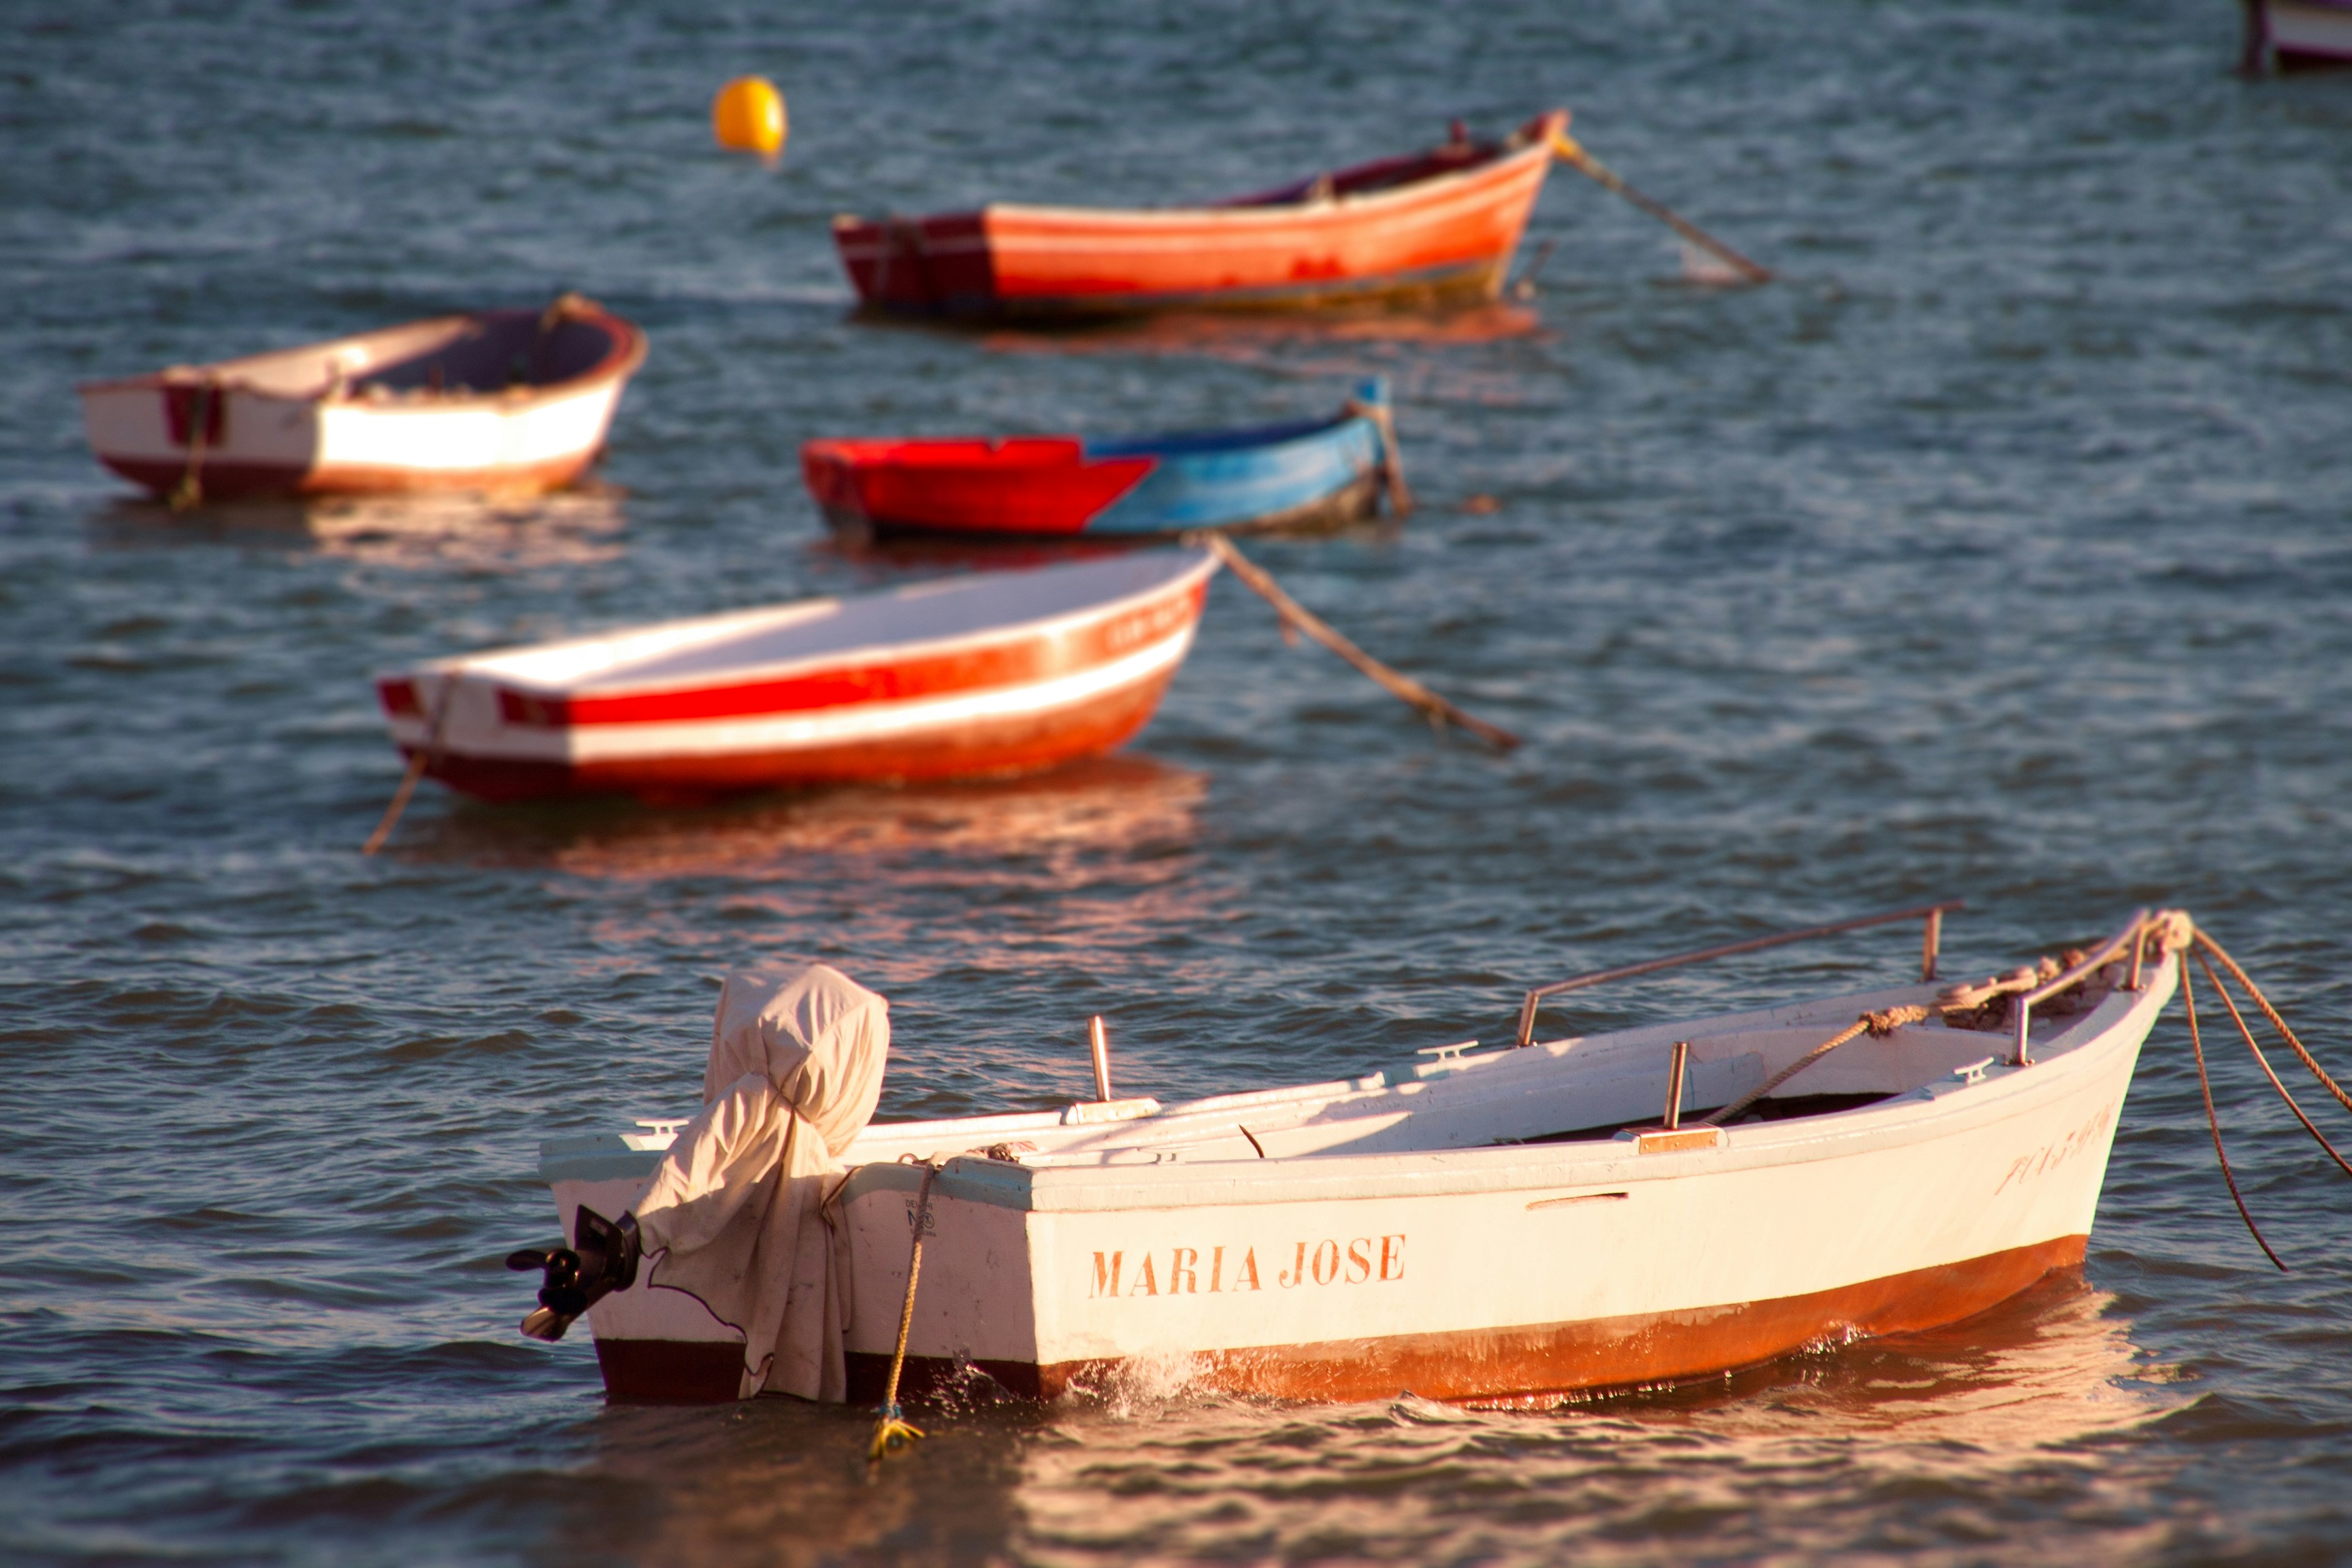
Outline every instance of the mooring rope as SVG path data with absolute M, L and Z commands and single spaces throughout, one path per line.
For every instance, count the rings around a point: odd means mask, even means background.
M 893 1358 L 868 1454 L 869 1463 L 878 1462 L 892 1449 L 923 1437 L 926 1434 L 905 1420 L 897 1397 L 909 1338 L 922 1256 L 924 1229 L 928 1221 L 929 1196 L 938 1167 L 926 1160 L 913 1216 L 909 1274 Z
M 2313 1122 L 2281 1080 L 2257 1043 L 2252 1033 L 2206 954 L 2200 951 L 2196 955 L 2232 1020 L 2269 1081 L 2305 1129 L 2347 1175 L 2352 1175 L 2352 1167 Z
M 438 753 L 446 720 L 454 702 L 459 671 L 449 671 L 430 722 L 425 743 L 412 755 L 401 783 L 380 822 L 361 848 L 364 857 L 374 856 L 390 837 L 425 772 Z
M 1384 402 L 1368 402 L 1350 397 L 1346 405 L 1347 412 L 1372 422 L 1381 448 L 1381 483 L 1386 493 L 1391 520 L 1400 520 L 1411 514 L 1415 503 L 1404 478 L 1400 444 L 1395 431 L 1392 407 Z
M 2181 969 L 2181 987 L 2190 1039 L 2205 1110 L 2221 1169 L 2234 1203 L 2248 1230 L 2280 1272 L 2290 1271 L 2262 1234 L 2242 1198 L 2223 1147 L 2197 1021 L 2192 983 L 2186 965 Z
M 2342 1106 L 2352 1111 L 2352 1097 L 2315 1060 L 2256 984 L 2236 962 L 2200 926 L 2194 930 L 2195 941 L 2213 955 L 2243 984 L 2264 1014 L 2305 1066 Z
M 194 388 L 190 399 L 188 456 L 181 480 L 168 498 L 169 507 L 175 511 L 189 510 L 202 503 L 201 470 L 205 454 L 207 434 L 213 419 L 215 401 L 218 394 L 216 382 L 208 376 Z
M 1248 559 L 1221 532 L 1209 529 L 1186 538 L 1212 551 L 1242 582 L 1275 607 L 1286 626 L 1295 626 L 1335 653 L 1397 698 L 1423 711 L 1435 723 L 1453 723 L 1500 750 L 1507 751 L 1521 744 L 1518 736 L 1469 714 L 1441 695 L 1376 659 L 1292 599 L 1267 573 Z
M 1591 154 L 1564 128 L 1553 133 L 1549 148 L 1556 156 L 1644 212 L 1664 223 L 1687 240 L 1723 259 L 1752 283 L 1770 281 L 1774 274 L 1685 219 L 1666 206 L 1635 189 Z

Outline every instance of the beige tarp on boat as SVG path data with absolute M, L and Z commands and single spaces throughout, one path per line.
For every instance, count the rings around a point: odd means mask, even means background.
M 887 1003 L 828 966 L 815 965 L 787 974 L 736 973 L 725 982 L 717 1013 L 700 1116 L 682 1129 L 635 1210 L 654 1286 L 687 1291 L 747 1338 L 739 1398 L 771 1391 L 835 1402 L 846 1397 L 843 1340 L 851 1303 L 845 1244 L 824 1208 L 844 1176 L 838 1156 L 866 1124 L 877 1105 L 888 1048 Z

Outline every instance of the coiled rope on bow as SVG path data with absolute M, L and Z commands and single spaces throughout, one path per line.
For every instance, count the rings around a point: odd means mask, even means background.
M 869 1463 L 879 1463 L 889 1451 L 923 1437 L 926 1434 L 905 1420 L 897 1397 L 909 1338 L 922 1257 L 924 1232 L 929 1220 L 930 1191 L 939 1167 L 928 1161 L 920 1162 L 923 1171 L 912 1220 L 913 1234 L 908 1282 L 893 1358 L 877 1425 L 868 1449 Z

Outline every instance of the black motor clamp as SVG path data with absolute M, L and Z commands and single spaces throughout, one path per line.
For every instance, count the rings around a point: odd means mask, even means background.
M 560 1341 L 569 1325 L 611 1291 L 628 1289 L 635 1279 L 642 1248 L 635 1215 L 625 1212 L 614 1222 L 583 1205 L 576 1211 L 572 1247 L 544 1252 L 528 1248 L 516 1251 L 506 1258 L 507 1268 L 520 1271 L 543 1270 L 543 1284 L 538 1294 L 539 1307 L 523 1319 L 520 1329 L 528 1336 L 548 1342 Z

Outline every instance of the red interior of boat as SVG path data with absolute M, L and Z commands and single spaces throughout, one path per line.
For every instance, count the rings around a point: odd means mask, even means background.
M 1509 149 L 1505 142 L 1470 141 L 1465 135 L 1424 152 L 1393 156 L 1299 180 L 1278 188 L 1216 204 L 1227 207 L 1297 204 L 1320 195 L 1332 197 L 1366 195 L 1457 173 L 1494 160 Z

